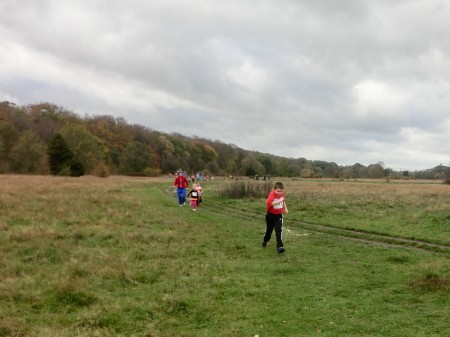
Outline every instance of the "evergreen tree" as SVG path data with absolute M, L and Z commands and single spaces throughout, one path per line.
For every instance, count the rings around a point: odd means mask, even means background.
M 79 177 L 85 174 L 86 170 L 84 165 L 78 158 L 74 157 L 70 160 L 69 165 L 70 172 L 70 176 L 75 177 Z
M 73 159 L 73 155 L 71 150 L 70 150 L 61 134 L 57 133 L 52 137 L 49 143 L 47 149 L 48 158 L 49 162 L 49 167 L 51 174 L 56 175 L 63 174 L 63 170 L 68 168 L 70 169 L 71 162 Z

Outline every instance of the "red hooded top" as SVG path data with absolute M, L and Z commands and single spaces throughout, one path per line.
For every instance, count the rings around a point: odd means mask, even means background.
M 280 197 L 275 194 L 275 191 L 271 191 L 266 201 L 266 211 L 272 214 L 280 214 L 284 213 L 284 193 L 282 193 Z M 281 198 L 281 201 L 272 205 L 273 202 L 276 201 L 280 200 Z

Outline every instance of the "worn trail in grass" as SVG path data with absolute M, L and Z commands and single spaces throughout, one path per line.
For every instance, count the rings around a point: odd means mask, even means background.
M 286 229 L 288 225 L 292 230 L 304 229 L 308 232 L 317 232 L 331 235 L 340 238 L 350 239 L 362 243 L 381 245 L 387 247 L 406 247 L 419 250 L 439 252 L 445 254 L 450 254 L 450 244 L 443 244 L 436 242 L 428 242 L 423 240 L 380 233 L 370 232 L 354 228 L 350 228 L 344 224 L 337 224 L 333 225 L 301 221 L 296 219 L 294 214 L 294 220 L 292 216 L 287 217 L 287 225 L 285 224 Z M 242 205 L 238 208 L 223 204 L 217 203 L 212 211 L 220 214 L 220 212 L 245 218 L 261 218 L 261 214 L 256 212 L 250 208 L 246 209 Z

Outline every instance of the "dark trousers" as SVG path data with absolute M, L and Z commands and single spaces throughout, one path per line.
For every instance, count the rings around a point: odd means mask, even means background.
M 264 242 L 267 242 L 271 239 L 272 233 L 275 230 L 276 239 L 277 243 L 277 248 L 279 247 L 283 247 L 282 236 L 282 229 L 283 219 L 282 214 L 274 214 L 266 212 L 266 218 L 265 216 L 266 224 L 266 232 L 264 238 Z

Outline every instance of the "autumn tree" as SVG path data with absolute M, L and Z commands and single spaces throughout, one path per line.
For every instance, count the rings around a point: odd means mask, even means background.
M 131 129 L 123 118 L 116 118 L 109 116 L 102 115 L 88 118 L 86 120 L 86 125 L 88 130 L 99 139 L 101 139 L 103 143 L 108 149 L 109 156 L 108 160 L 112 166 L 116 167 L 120 166 L 120 158 L 126 146 L 133 141 L 133 136 L 131 132 Z
M 207 167 L 209 163 L 215 162 L 218 156 L 218 155 L 214 148 L 208 144 L 206 144 L 196 138 L 195 140 L 191 142 L 189 148 L 190 148 L 189 153 L 190 155 L 189 162 L 191 170 L 195 171 L 199 171 L 203 170 Z
M 313 175 L 313 171 L 309 168 L 303 168 L 300 172 L 300 177 L 305 178 L 311 178 Z
M 11 150 L 17 140 L 19 136 L 19 130 L 15 127 L 11 121 L 0 121 L 0 172 L 9 172 L 9 168 L 10 164 L 9 159 Z
M 201 157 L 203 161 L 207 163 L 216 161 L 218 157 L 218 155 L 214 148 L 207 144 L 205 144 L 203 143 L 200 148 L 201 150 Z
M 368 169 L 369 177 L 372 178 L 379 178 L 383 177 L 383 173 L 384 169 L 382 165 L 379 163 L 375 164 L 373 164 L 369 165 Z
M 170 161 L 171 160 L 169 158 L 173 155 L 175 151 L 175 147 L 172 143 L 169 138 L 163 135 L 159 135 L 158 140 L 157 138 L 156 146 L 157 152 L 160 158 L 160 165 L 161 171 L 165 171 L 165 161 L 166 159 Z
M 11 171 L 18 173 L 47 173 L 48 165 L 45 145 L 34 131 L 30 130 L 25 130 L 20 136 L 13 146 L 10 155 Z
M 75 157 L 79 159 L 88 173 L 92 173 L 99 165 L 104 164 L 108 151 L 100 139 L 91 133 L 82 125 L 74 124 L 76 125 L 67 125 L 61 130 L 61 134 Z
M 265 169 L 263 165 L 259 162 L 253 154 L 249 154 L 246 158 L 242 160 L 241 165 L 245 175 L 247 176 L 264 175 L 265 173 Z
M 281 176 L 285 176 L 289 177 L 291 176 L 295 176 L 296 167 L 297 166 L 292 163 L 286 158 L 284 158 L 279 160 L 277 166 L 276 165 L 276 170 L 277 174 Z
M 269 155 L 265 154 L 258 154 L 256 157 L 256 158 L 264 167 L 265 175 L 273 175 L 274 173 L 274 165 L 272 160 Z
M 217 157 L 216 162 L 219 168 L 223 170 L 227 170 L 228 173 L 233 173 L 234 171 L 233 170 L 229 171 L 228 168 L 234 165 L 230 165 L 230 163 L 234 161 L 234 158 L 236 158 L 236 152 L 235 147 L 216 140 L 210 144 L 213 147 L 217 154 Z
M 173 146 L 173 154 L 165 158 L 164 170 L 167 172 L 171 172 L 175 171 L 179 168 L 184 168 L 182 169 L 188 170 L 192 169 L 189 164 L 191 160 L 192 155 L 191 154 L 191 149 L 190 142 L 188 138 L 181 135 L 175 134 L 171 134 L 168 138 L 171 142 Z
M 28 105 L 24 108 L 26 113 L 23 117 L 21 122 L 23 126 L 34 131 L 39 137 L 39 138 L 45 142 L 49 142 L 55 133 L 59 132 L 62 127 L 67 124 L 73 124 L 82 120 L 73 113 L 62 107 L 49 103 L 41 103 L 39 104 Z
M 127 145 L 124 150 L 120 160 L 120 172 L 126 174 L 143 174 L 147 168 L 151 168 L 152 164 L 152 157 L 147 148 L 146 145 L 138 141 L 134 141 Z

